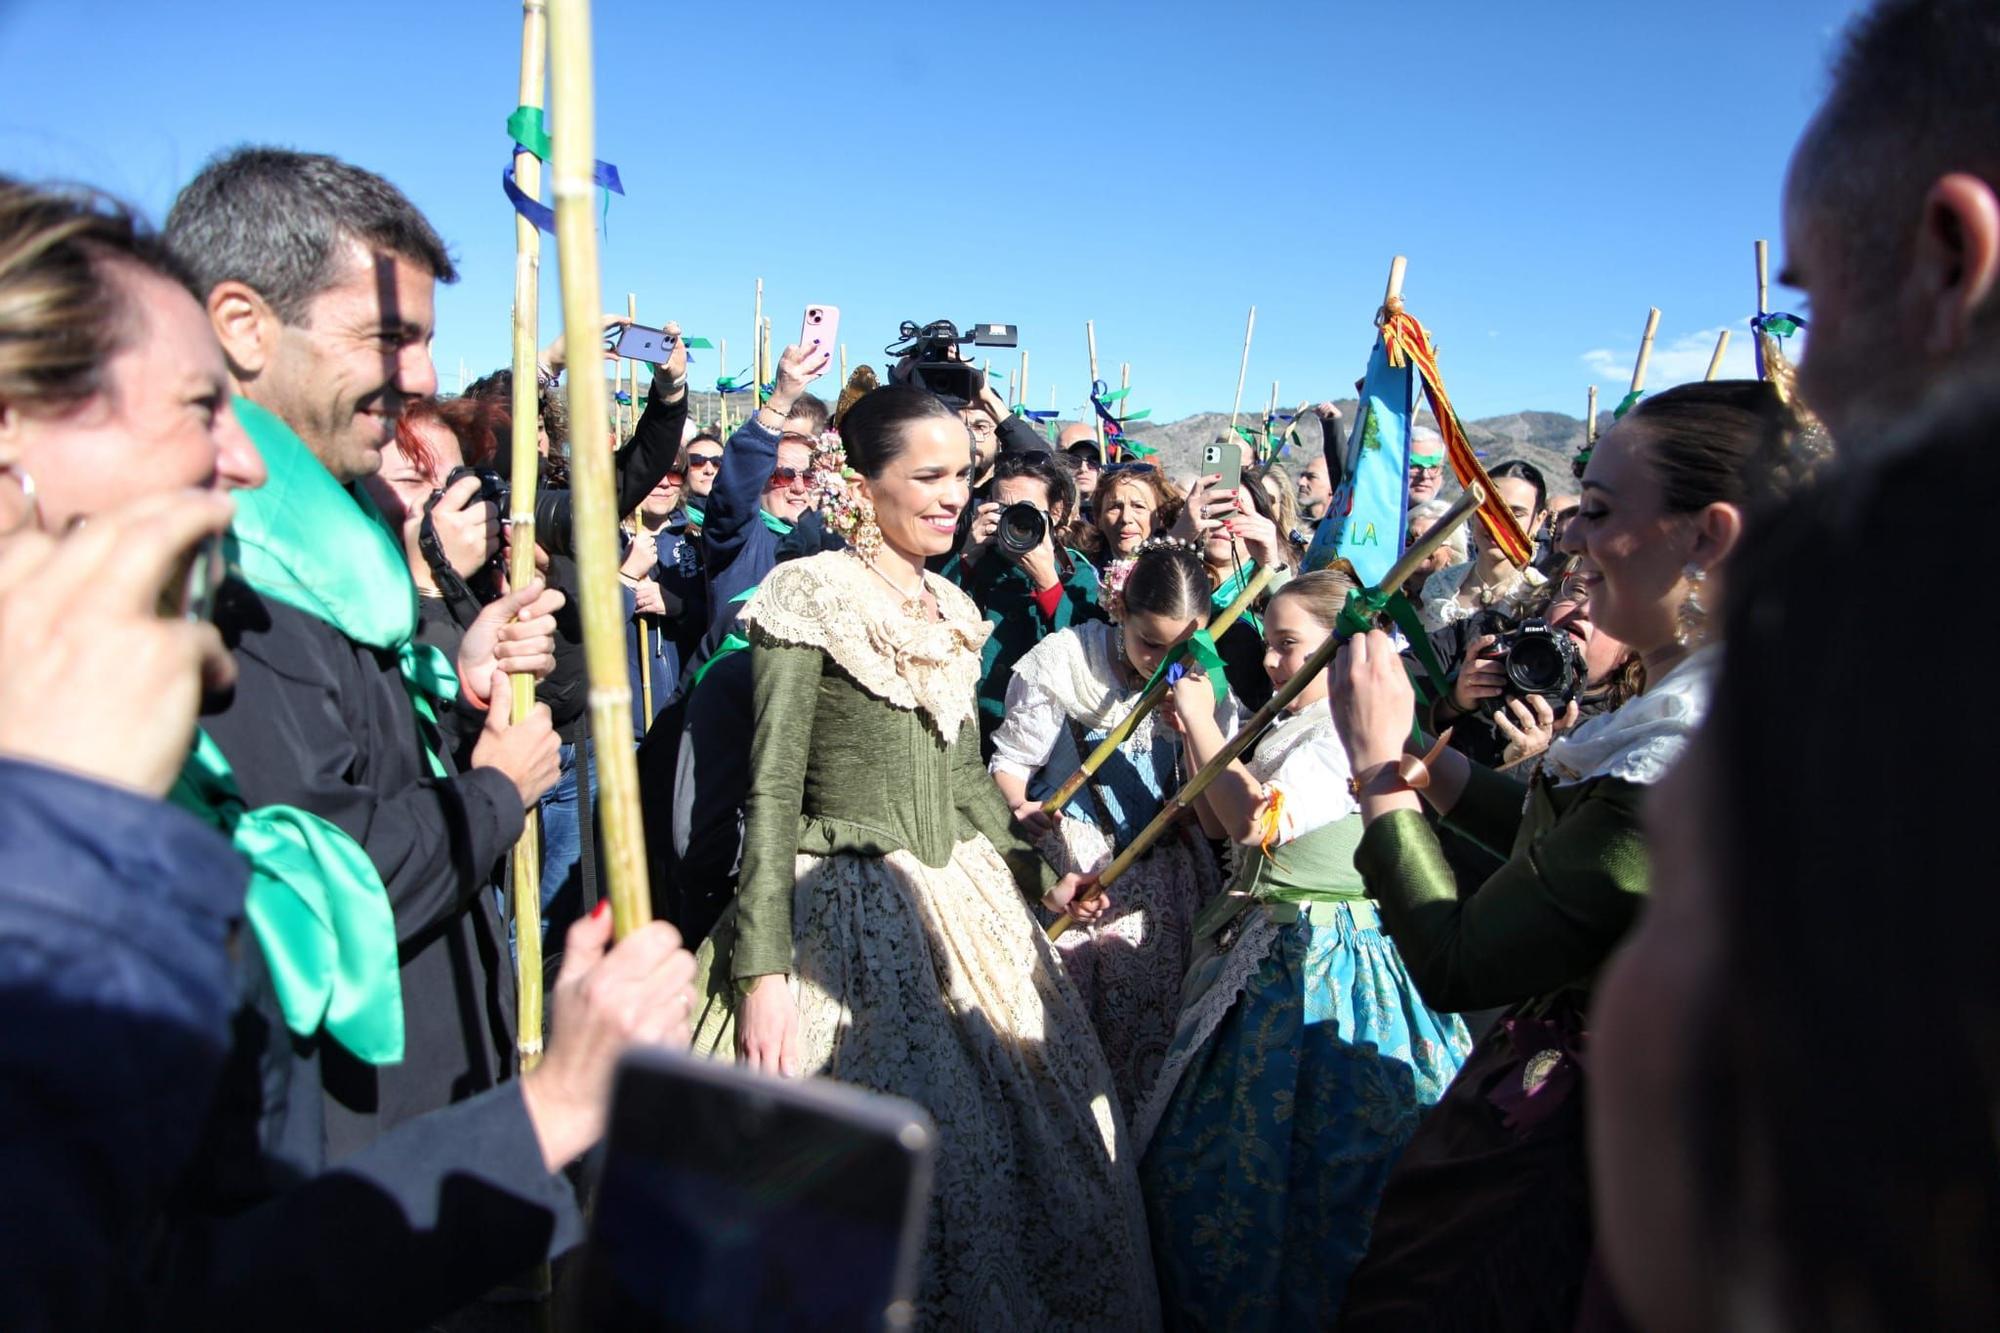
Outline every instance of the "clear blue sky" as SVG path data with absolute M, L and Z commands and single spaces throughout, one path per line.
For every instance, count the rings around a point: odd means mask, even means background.
M 1115 5 L 676 4 L 597 0 L 599 155 L 620 165 L 629 195 L 613 202 L 603 260 L 606 296 L 731 344 L 732 373 L 746 364 L 756 277 L 782 343 L 809 301 L 839 304 L 852 357 L 877 360 L 900 319 L 1016 322 L 1032 355 L 1031 399 L 1076 410 L 1086 391 L 1084 320 L 1094 319 L 1105 378 L 1133 363 L 1133 402 L 1163 419 L 1230 405 L 1247 307 L 1259 311 L 1245 403 L 1342 395 L 1362 370 L 1390 256 L 1410 256 L 1407 300 L 1438 340 L 1448 386 L 1467 417 L 1531 408 L 1581 413 L 1588 382 L 1615 403 L 1650 304 L 1664 311 L 1652 385 L 1700 375 L 1719 327 L 1737 329 L 1732 365 L 1747 365 L 1753 238 L 1778 239 L 1778 191 L 1789 148 L 1822 92 L 1828 54 L 1854 0 L 1695 0 L 1669 5 L 1491 4 L 1491 0 Z M 102 185 L 160 216 L 178 188 L 215 149 L 250 140 L 332 152 L 389 176 L 426 211 L 460 257 L 463 281 L 440 295 L 436 356 L 445 387 L 506 361 L 514 231 L 498 182 L 518 73 L 519 8 L 502 0 L 355 0 L 331 5 L 0 0 L 1 170 Z M 544 337 L 555 327 L 556 282 L 546 262 Z

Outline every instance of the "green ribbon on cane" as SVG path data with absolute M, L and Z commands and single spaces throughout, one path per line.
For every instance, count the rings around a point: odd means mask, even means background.
M 1644 390 L 1634 389 L 1627 394 L 1613 411 L 1614 420 L 1620 420 L 1644 397 Z
M 1229 689 L 1223 660 L 1211 634 L 1205 627 L 1167 653 L 1148 681 L 1142 696 L 1153 688 L 1174 667 L 1192 659 L 1195 665 L 1202 669 L 1214 693 L 1217 706 L 1222 705 L 1228 699 Z
M 1448 689 L 1446 674 L 1415 607 L 1398 589 L 1356 589 L 1351 591 L 1336 621 L 1335 633 L 1345 639 L 1374 630 L 1378 618 L 1386 614 L 1402 632 L 1428 679 L 1412 683 L 1428 705 Z

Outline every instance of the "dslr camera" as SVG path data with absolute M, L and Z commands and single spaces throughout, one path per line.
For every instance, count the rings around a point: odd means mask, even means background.
M 509 513 L 511 494 L 508 479 L 493 469 L 461 466 L 452 470 L 433 497 L 439 499 L 463 478 L 469 476 L 477 477 L 480 483 L 479 490 L 473 498 L 473 503 L 486 502 L 494 504 L 503 518 Z
M 1007 505 L 1001 511 L 993 539 L 995 545 L 1002 554 L 1017 561 L 1039 547 L 1049 534 L 1048 516 L 1032 502 L 1018 501 Z
M 958 349 L 964 346 L 1015 348 L 1018 344 L 1018 326 L 998 324 L 976 324 L 964 335 L 947 319 L 920 326 L 907 320 L 900 325 L 898 342 L 884 350 L 898 361 L 889 376 L 890 383 L 910 383 L 941 396 L 969 402 L 979 399 L 984 377 L 976 365 L 960 357 Z M 900 364 L 906 357 L 910 363 L 906 368 Z
M 1558 713 L 1581 694 L 1586 674 L 1581 651 L 1573 635 L 1539 618 L 1530 618 L 1515 627 L 1499 631 L 1497 639 L 1482 656 L 1501 661 L 1506 682 L 1503 694 L 1482 700 L 1482 711 L 1490 715 L 1503 708 L 1507 699 L 1539 695 Z

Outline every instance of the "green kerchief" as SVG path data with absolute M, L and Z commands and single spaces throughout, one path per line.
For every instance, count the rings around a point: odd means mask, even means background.
M 342 830 L 315 815 L 288 805 L 246 809 L 225 756 L 209 736 L 197 731 L 195 747 L 169 798 L 224 832 L 252 867 L 245 914 L 257 938 L 288 1028 L 304 1037 L 322 1029 L 360 1059 L 378 1065 L 401 1061 L 405 1043 L 395 923 L 388 897 L 368 854 Z
M 771 531 L 781 536 L 789 534 L 794 530 L 795 524 L 782 519 L 766 510 L 760 508 L 759 513 L 764 524 Z

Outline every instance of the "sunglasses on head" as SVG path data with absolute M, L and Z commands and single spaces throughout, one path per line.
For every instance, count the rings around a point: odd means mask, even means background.
M 801 480 L 810 484 L 815 474 L 812 468 L 798 469 L 786 466 L 780 466 L 773 469 L 770 480 L 775 484 L 788 485 Z

